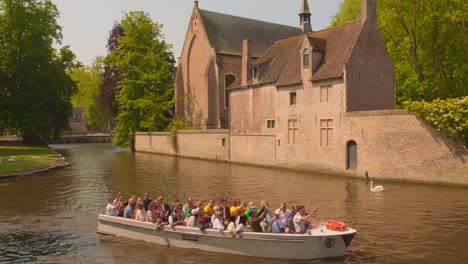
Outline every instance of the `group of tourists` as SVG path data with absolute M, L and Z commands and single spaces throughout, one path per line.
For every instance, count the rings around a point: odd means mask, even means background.
M 304 233 L 309 229 L 314 227 L 314 223 L 309 220 L 317 212 L 318 208 L 307 214 L 305 206 L 294 204 L 288 209 L 286 203 L 282 203 L 280 207 L 274 211 L 270 209 L 267 201 L 261 201 L 258 207 L 251 202 L 247 203 L 237 199 L 229 207 L 227 199 L 221 199 L 218 205 L 211 199 L 206 205 L 201 201 L 194 202 L 192 198 L 188 198 L 185 204 L 181 203 L 178 197 L 174 197 L 171 204 L 166 203 L 163 197 L 161 196 L 154 200 L 150 197 L 149 193 L 145 193 L 143 198 L 132 197 L 125 202 L 120 193 L 115 198 L 109 195 L 106 210 L 108 215 L 113 216 L 134 219 L 138 221 L 154 223 L 159 227 L 163 225 L 197 227 L 203 230 L 210 228 L 221 230 L 226 230 L 233 233 L 239 233 L 247 231 L 256 232 L 287 233 Z

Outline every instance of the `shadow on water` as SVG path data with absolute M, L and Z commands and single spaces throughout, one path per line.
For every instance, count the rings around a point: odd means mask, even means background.
M 386 193 L 372 193 L 365 181 L 345 178 L 204 161 L 130 152 L 105 144 L 87 144 L 83 145 L 55 145 L 56 149 L 65 156 L 72 165 L 66 168 L 38 175 L 5 180 L 0 182 L 0 201 L 9 201 L 0 205 L 0 262 L 29 262 L 118 263 L 135 262 L 180 263 L 244 263 L 249 262 L 274 263 L 459 263 L 468 258 L 468 224 L 468 190 L 464 188 L 442 187 L 396 183 L 385 183 Z M 149 191 L 153 197 L 162 195 L 168 200 L 175 195 L 206 201 L 211 198 L 218 200 L 225 197 L 232 199 L 240 198 L 244 201 L 258 203 L 266 198 L 272 208 L 278 207 L 281 202 L 304 204 L 308 209 L 319 207 L 320 219 L 337 219 L 345 222 L 359 231 L 344 258 L 306 261 L 260 259 L 168 247 L 122 238 L 96 235 L 96 215 L 104 210 L 106 195 L 121 191 L 126 198 Z

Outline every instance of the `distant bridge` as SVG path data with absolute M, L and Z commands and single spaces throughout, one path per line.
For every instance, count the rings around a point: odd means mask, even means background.
M 87 135 L 64 135 L 56 139 L 52 139 L 52 144 L 68 144 L 87 143 L 104 143 L 111 142 L 114 135 L 115 134 L 89 134 Z

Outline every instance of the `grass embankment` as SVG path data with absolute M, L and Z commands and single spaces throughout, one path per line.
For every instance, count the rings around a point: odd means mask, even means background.
M 55 155 L 50 149 L 46 147 L 18 147 L 0 146 L 0 155 L 1 159 L 0 166 L 0 176 L 8 175 L 21 174 L 26 173 L 55 165 L 58 159 L 50 156 Z M 14 155 L 17 159 L 16 161 L 7 161 Z

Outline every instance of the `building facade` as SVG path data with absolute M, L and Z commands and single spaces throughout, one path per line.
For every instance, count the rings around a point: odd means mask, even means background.
M 243 39 L 249 39 L 252 44 L 251 54 L 248 59 L 249 63 L 258 57 L 278 40 L 294 36 L 300 34 L 301 30 L 298 28 L 239 17 L 199 9 L 198 1 L 195 1 L 184 44 L 182 53 L 178 61 L 178 70 L 175 83 L 175 96 L 180 99 L 176 106 L 176 117 L 183 118 L 192 125 L 196 125 L 201 128 L 229 128 L 229 109 L 230 105 L 228 93 L 226 88 L 239 78 L 241 73 L 243 47 L 242 43 Z
M 236 55 L 227 55 L 211 43 L 219 43 L 229 35 L 227 31 L 220 35 L 209 37 L 207 33 L 193 33 L 189 29 L 176 84 L 178 94 L 192 99 L 197 98 L 194 109 L 200 112 L 202 128 L 229 128 L 224 130 L 210 129 L 177 132 L 176 137 L 167 133 L 136 133 L 136 151 L 166 154 L 179 156 L 303 170 L 324 173 L 363 177 L 364 172 L 381 179 L 463 184 L 468 185 L 467 153 L 459 139 L 451 138 L 420 120 L 407 110 L 395 110 L 396 95 L 395 72 L 377 25 L 376 0 L 362 0 L 362 18 L 335 27 L 313 32 L 310 22 L 311 13 L 307 1 L 302 0 L 299 33 L 275 41 L 268 47 L 258 48 L 259 38 L 236 36 Z M 180 103 L 177 108 L 179 116 L 190 120 L 193 111 Z M 227 87 L 222 78 L 228 72 L 235 73 L 236 79 Z M 197 21 L 197 15 L 207 16 L 195 6 L 191 21 Z M 222 113 L 222 98 L 227 98 L 230 106 Z M 208 19 L 203 18 L 204 25 L 198 30 L 207 31 Z M 226 64 L 227 57 L 232 59 L 232 64 Z M 195 38 L 195 44 L 186 44 Z M 250 30 L 248 25 L 241 30 Z

